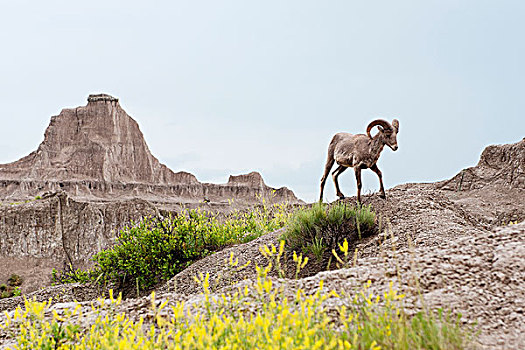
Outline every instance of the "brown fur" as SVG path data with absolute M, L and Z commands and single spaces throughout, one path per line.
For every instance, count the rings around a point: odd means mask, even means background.
M 397 150 L 397 134 L 399 130 L 399 122 L 395 118 L 391 124 L 384 120 L 379 119 L 370 123 L 367 132 L 369 132 L 373 126 L 378 126 L 379 132 L 373 137 L 362 134 L 336 133 L 329 144 L 328 155 L 323 176 L 321 179 L 320 194 L 320 200 L 322 203 L 324 186 L 328 175 L 335 162 L 339 165 L 332 173 L 332 177 L 336 188 L 336 195 L 343 200 L 344 196 L 340 190 L 338 182 L 338 176 L 350 167 L 354 168 L 357 184 L 357 199 L 360 203 L 360 194 L 362 185 L 361 180 L 361 170 L 369 168 L 379 176 L 381 197 L 386 198 L 381 172 L 378 168 L 376 163 L 385 145 L 388 145 L 393 151 Z

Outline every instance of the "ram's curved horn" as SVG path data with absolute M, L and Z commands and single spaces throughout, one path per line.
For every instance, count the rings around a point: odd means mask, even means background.
M 395 118 L 392 122 L 392 125 L 396 132 L 396 133 L 399 132 L 399 121 L 396 119 Z
M 391 124 L 387 121 L 382 119 L 378 119 L 373 121 L 368 125 L 367 130 L 367 134 L 369 138 L 373 138 L 372 137 L 370 133 L 373 127 L 378 126 L 378 125 L 384 127 L 382 128 L 393 130 L 393 128 Z

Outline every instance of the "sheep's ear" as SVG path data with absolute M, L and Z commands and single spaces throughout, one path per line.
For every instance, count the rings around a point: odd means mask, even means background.
M 385 130 L 382 126 L 378 125 L 378 130 L 379 128 L 380 132 L 384 132 Z
M 392 125 L 396 132 L 396 133 L 399 132 L 399 121 L 396 119 L 395 118 L 392 122 Z

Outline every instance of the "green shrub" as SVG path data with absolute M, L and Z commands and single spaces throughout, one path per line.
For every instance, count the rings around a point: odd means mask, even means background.
M 167 280 L 194 262 L 229 245 L 245 243 L 259 237 L 265 233 L 277 230 L 285 225 L 291 215 L 291 210 L 286 204 L 267 205 L 264 200 L 261 205 L 246 211 L 235 211 L 224 216 L 199 209 L 185 210 L 180 214 L 161 219 L 157 218 L 146 218 L 120 231 L 115 245 L 109 249 L 102 251 L 94 256 L 95 266 L 91 271 L 73 270 L 60 274 L 55 271 L 53 277 L 54 283 L 85 282 L 89 281 L 110 282 L 120 290 L 132 287 L 142 290 L 149 289 L 159 282 Z
M 143 220 L 136 225 L 121 231 L 118 240 L 118 244 L 112 248 L 98 253 L 94 258 L 97 264 L 97 272 L 103 275 L 105 279 L 124 285 L 128 283 L 138 284 L 142 289 L 150 288 L 159 281 L 168 279 L 189 265 L 195 260 L 209 253 L 210 243 L 206 236 L 202 234 L 201 225 L 199 218 L 190 216 L 189 220 L 182 222 L 179 218 L 157 221 L 151 218 Z
M 22 283 L 22 279 L 19 275 L 15 274 L 12 274 L 9 278 L 7 282 L 9 286 L 20 286 Z
M 7 284 L 4 283 L 0 284 L 0 298 L 9 298 L 15 296 L 20 296 L 21 294 L 21 290 L 20 286 L 22 283 L 22 279 L 19 275 L 15 274 L 12 274 L 7 281 Z
M 353 241 L 367 235 L 372 234 L 375 230 L 375 215 L 369 206 L 352 206 L 341 202 L 330 206 L 320 203 L 316 203 L 310 208 L 297 211 L 293 216 L 286 230 L 283 234 L 281 238 L 285 240 L 287 249 L 291 251 L 301 251 L 305 253 L 309 252 L 319 258 L 323 254 L 326 249 L 330 250 L 334 249 L 346 239 Z
M 53 268 L 52 271 L 52 277 L 53 285 L 59 284 L 70 283 L 86 283 L 93 280 L 92 276 L 95 275 L 95 271 L 86 271 L 79 269 L 73 270 L 70 265 L 69 270 L 62 272 L 60 272 Z

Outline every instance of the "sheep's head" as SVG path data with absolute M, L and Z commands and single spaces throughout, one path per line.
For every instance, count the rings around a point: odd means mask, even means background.
M 373 121 L 368 125 L 367 130 L 367 134 L 371 139 L 372 137 L 370 133 L 373 127 L 378 126 L 379 131 L 382 135 L 385 143 L 387 145 L 394 151 L 398 150 L 397 139 L 397 134 L 399 130 L 399 121 L 396 119 L 393 120 L 391 124 L 385 120 L 381 119 L 378 119 Z

